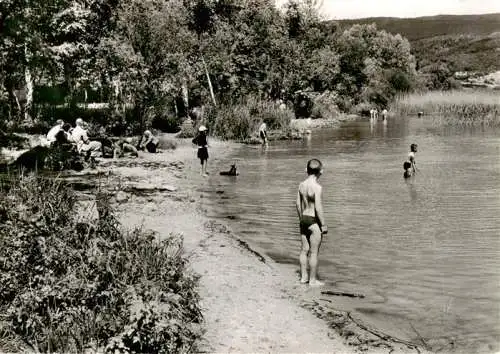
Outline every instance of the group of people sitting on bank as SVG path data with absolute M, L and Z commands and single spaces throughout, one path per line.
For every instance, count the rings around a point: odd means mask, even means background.
M 57 120 L 55 126 L 50 129 L 47 135 L 47 142 L 50 147 L 68 145 L 74 146 L 79 154 L 85 155 L 86 160 L 90 159 L 93 160 L 102 154 L 102 144 L 98 141 L 91 141 L 88 136 L 85 122 L 79 117 L 75 122 L 75 127 L 72 127 L 70 123 L 66 123 L 62 120 Z
M 56 125 L 49 130 L 46 137 L 46 145 L 51 147 L 60 146 L 67 146 L 71 149 L 75 149 L 78 154 L 85 156 L 85 160 L 95 161 L 95 157 L 101 157 L 114 158 L 126 156 L 137 157 L 140 150 L 152 153 L 158 153 L 159 139 L 153 135 L 151 131 L 146 130 L 137 145 L 138 146 L 134 146 L 131 138 L 125 139 L 112 140 L 105 134 L 105 129 L 101 129 L 99 135 L 92 140 L 89 137 L 87 123 L 80 118 L 75 120 L 75 127 L 74 127 L 60 119 L 56 121 Z

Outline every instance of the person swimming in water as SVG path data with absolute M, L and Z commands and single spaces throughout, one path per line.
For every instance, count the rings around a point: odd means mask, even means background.
M 325 222 L 322 203 L 322 186 L 317 182 L 323 171 L 323 167 L 321 161 L 317 159 L 310 159 L 307 164 L 307 170 L 308 178 L 299 184 L 296 203 L 297 212 L 299 217 L 302 246 L 300 255 L 301 283 L 305 283 L 309 282 L 309 286 L 320 286 L 325 284 L 318 280 L 318 254 L 323 235 L 328 232 L 327 226 Z M 310 272 L 308 276 L 307 268 L 309 260 Z

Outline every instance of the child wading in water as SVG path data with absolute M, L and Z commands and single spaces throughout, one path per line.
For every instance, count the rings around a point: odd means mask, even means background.
M 417 144 L 411 144 L 410 147 L 410 151 L 408 155 L 408 160 L 404 162 L 403 167 L 405 171 L 403 176 L 404 178 L 408 178 L 414 175 L 416 170 L 416 164 L 415 155 L 417 151 Z
M 197 136 L 192 140 L 192 143 L 198 146 L 197 156 L 200 160 L 201 164 L 201 173 L 204 177 L 208 176 L 207 169 L 207 163 L 209 155 L 208 154 L 208 145 L 206 133 L 207 129 L 203 124 L 198 128 L 199 132 Z
M 410 152 L 408 155 L 408 160 L 411 164 L 412 173 L 415 173 L 416 169 L 416 166 L 415 155 L 417 152 L 417 148 L 418 148 L 417 144 L 411 144 L 410 148 Z
M 409 161 L 405 161 L 403 165 L 405 171 L 403 176 L 404 178 L 408 178 L 412 176 L 412 166 L 410 162 Z
M 262 145 L 267 145 L 267 127 L 266 123 L 263 122 L 260 126 L 259 129 L 259 135 L 262 141 Z
M 322 235 L 327 233 L 327 227 L 324 219 L 322 203 L 322 186 L 317 182 L 323 171 L 321 162 L 317 159 L 310 159 L 307 164 L 307 179 L 300 183 L 297 195 L 296 206 L 300 222 L 300 230 L 302 242 L 302 247 L 300 255 L 301 283 L 305 283 L 309 282 L 309 286 L 319 286 L 325 283 L 318 281 L 318 255 L 319 249 L 322 239 Z M 308 277 L 307 269 L 308 261 L 309 260 L 310 273 Z

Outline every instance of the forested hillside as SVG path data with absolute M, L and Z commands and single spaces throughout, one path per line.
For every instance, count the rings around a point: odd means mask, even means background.
M 431 66 L 440 66 L 444 74 L 452 74 L 459 71 L 469 71 L 483 73 L 488 73 L 500 70 L 500 14 L 487 14 L 483 15 L 447 15 L 413 18 L 368 18 L 356 20 L 340 20 L 341 27 L 347 28 L 356 23 L 363 24 L 375 23 L 379 29 L 383 29 L 393 34 L 399 33 L 410 41 L 412 47 L 412 51 L 416 56 L 418 68 L 423 71 L 437 70 Z

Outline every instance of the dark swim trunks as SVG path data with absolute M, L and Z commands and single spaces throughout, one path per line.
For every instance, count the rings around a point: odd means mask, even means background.
M 259 133 L 261 139 L 265 139 L 266 138 L 266 134 L 264 130 L 263 132 L 262 129 Z
M 300 221 L 300 231 L 302 235 L 310 236 L 312 233 L 311 229 L 310 231 L 310 226 L 316 224 L 318 224 L 316 217 L 311 216 L 307 215 L 302 215 L 302 217 Z
M 202 162 L 208 160 L 209 156 L 207 147 L 199 147 L 198 150 L 197 156 L 200 160 Z

